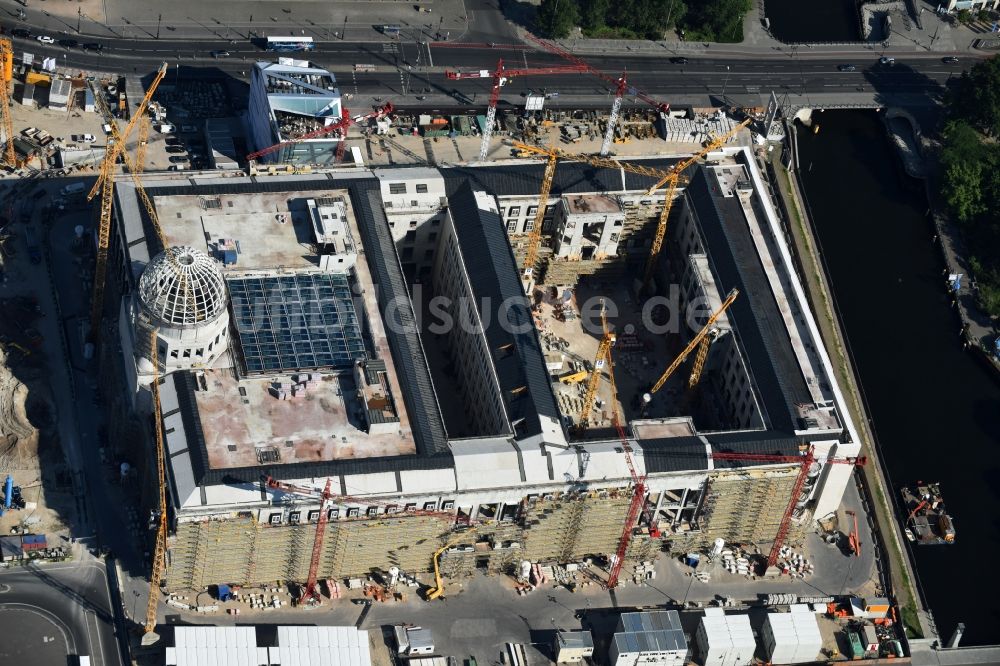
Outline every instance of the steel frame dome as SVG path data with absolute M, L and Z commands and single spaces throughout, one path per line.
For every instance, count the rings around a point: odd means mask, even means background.
M 139 280 L 138 289 L 139 300 L 145 312 L 160 325 L 177 328 L 186 328 L 199 326 L 215 321 L 227 308 L 227 290 L 219 263 L 204 252 L 185 246 L 167 248 L 147 264 Z

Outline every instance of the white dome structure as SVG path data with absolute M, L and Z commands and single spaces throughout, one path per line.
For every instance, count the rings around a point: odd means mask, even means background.
M 140 303 L 148 315 L 158 324 L 166 326 L 184 328 L 203 325 L 212 322 L 226 310 L 226 288 L 219 263 L 207 254 L 189 247 L 182 246 L 169 248 L 155 257 L 145 268 L 138 285 Z
M 169 247 L 148 263 L 138 281 L 137 297 L 131 309 L 135 333 L 136 369 L 141 381 L 152 379 L 154 356 L 149 344 L 155 329 L 157 349 L 156 357 L 160 375 L 179 370 L 211 367 L 228 346 L 228 300 L 226 284 L 219 262 L 204 252 L 190 247 Z

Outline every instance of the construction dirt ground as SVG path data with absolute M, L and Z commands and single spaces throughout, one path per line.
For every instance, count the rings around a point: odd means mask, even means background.
M 31 224 L 41 234 L 38 214 L 26 222 L 13 220 L 9 212 L 3 218 L 1 255 L 3 280 L 0 286 L 0 309 L 5 314 L 0 321 L 0 461 L 0 483 L 10 474 L 14 485 L 20 487 L 25 508 L 6 512 L 0 519 L 0 534 L 7 535 L 20 531 L 32 533 L 57 533 L 65 529 L 65 520 L 73 510 L 72 477 L 67 471 L 55 429 L 55 411 L 48 382 L 47 336 L 58 324 L 45 315 L 51 296 L 47 289 L 48 281 L 43 263 L 31 263 L 24 227 Z M 10 211 L 10 202 L 22 195 L 6 189 L 0 202 L 5 210 Z

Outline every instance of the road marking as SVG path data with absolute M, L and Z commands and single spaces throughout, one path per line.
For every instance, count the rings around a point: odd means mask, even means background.
M 100 624 L 98 623 L 95 612 L 91 611 L 87 611 L 87 616 L 88 637 L 90 634 L 90 619 L 94 619 L 94 626 L 98 639 L 98 649 L 96 652 L 93 648 L 93 640 L 90 638 L 91 656 L 91 660 L 99 662 L 100 666 L 103 666 L 104 662 L 103 658 L 104 656 L 103 640 L 101 636 Z
M 29 604 L 21 603 L 5 603 L 0 605 L 0 612 L 8 609 L 24 611 L 35 614 L 51 622 L 61 632 L 69 654 L 78 654 L 75 639 L 72 633 L 62 620 L 50 612 L 40 607 Z

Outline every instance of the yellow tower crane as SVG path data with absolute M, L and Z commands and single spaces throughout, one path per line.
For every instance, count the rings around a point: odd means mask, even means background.
M 699 344 L 698 348 L 688 381 L 688 388 L 693 389 L 698 385 L 707 357 L 709 349 L 713 341 L 713 335 L 709 334 L 704 337 Z
M 165 560 L 167 529 L 167 514 L 164 439 L 159 389 L 159 354 L 157 346 L 158 329 L 152 328 L 150 335 L 150 345 L 153 367 L 153 377 L 151 388 L 154 416 L 158 503 L 159 513 L 153 558 L 151 568 L 150 587 L 144 631 L 143 643 L 147 645 L 154 643 L 158 638 L 154 631 L 156 625 L 160 583 L 165 569 Z
M 643 282 L 643 287 L 648 287 L 658 261 L 667 229 L 669 216 L 679 183 L 680 174 L 709 153 L 721 147 L 732 137 L 752 122 L 752 118 L 748 118 L 723 135 L 710 139 L 701 150 L 673 166 L 668 175 L 648 190 L 648 194 L 652 194 L 665 185 L 667 186 L 666 195 L 645 267 Z
M 3 162 L 12 169 L 18 167 L 14 145 L 14 134 L 12 118 L 10 112 L 10 103 L 8 85 L 12 79 L 13 57 L 13 48 L 9 39 L 0 39 L 0 120 L 5 137 L 5 144 L 3 152 Z
M 590 417 L 595 401 L 597 392 L 603 372 L 604 367 L 608 367 L 608 372 L 613 374 L 610 351 L 616 340 L 615 334 L 609 331 L 607 324 L 604 304 L 602 299 L 601 308 L 602 337 L 595 358 L 594 369 L 589 378 L 583 404 L 578 419 L 578 427 L 586 428 L 590 421 Z
M 523 265 L 523 275 L 525 282 L 525 291 L 529 293 L 533 285 L 534 273 L 538 258 L 538 252 L 542 238 L 542 226 L 551 190 L 558 158 L 557 154 L 549 152 L 543 176 L 541 188 L 532 227 L 529 232 L 528 244 Z
M 704 326 L 694 337 L 685 348 L 663 373 L 650 391 L 651 395 L 659 391 L 680 365 L 684 362 L 694 349 L 700 345 L 710 333 L 714 324 L 726 311 L 738 297 L 739 290 L 734 288 L 729 294 L 718 310 L 714 312 Z
M 649 168 L 635 163 L 621 162 L 613 159 L 569 153 L 556 148 L 533 146 L 518 142 L 513 142 L 513 147 L 520 150 L 522 154 L 531 153 L 549 156 L 550 162 L 555 157 L 561 159 L 586 163 L 599 168 L 622 169 L 631 173 L 657 178 L 657 182 L 646 191 L 650 196 L 666 185 L 666 194 L 644 271 L 643 286 L 648 286 L 659 257 L 667 230 L 668 220 L 682 173 L 704 156 L 722 146 L 737 133 L 751 123 L 753 119 L 746 119 L 728 132 L 712 139 L 696 153 L 666 169 Z M 546 190 L 545 201 L 549 196 Z
M 103 117 L 111 129 L 111 141 L 101 165 L 99 177 L 88 195 L 88 201 L 93 199 L 99 189 L 101 193 L 101 203 L 98 233 L 98 243 L 91 308 L 90 327 L 91 342 L 97 344 L 102 316 L 113 199 L 114 170 L 119 156 L 124 160 L 143 203 L 150 215 L 163 246 L 163 238 L 153 206 L 141 185 L 136 167 L 126 151 L 126 139 L 142 116 L 157 87 L 165 75 L 168 67 L 165 62 L 161 67 L 124 131 L 119 133 L 116 119 L 108 106 L 102 90 L 95 90 L 95 101 Z
M 135 165 L 137 173 L 141 173 L 144 169 L 145 165 L 145 157 L 147 148 L 150 125 L 149 117 L 143 113 L 139 122 L 138 139 L 136 151 Z

